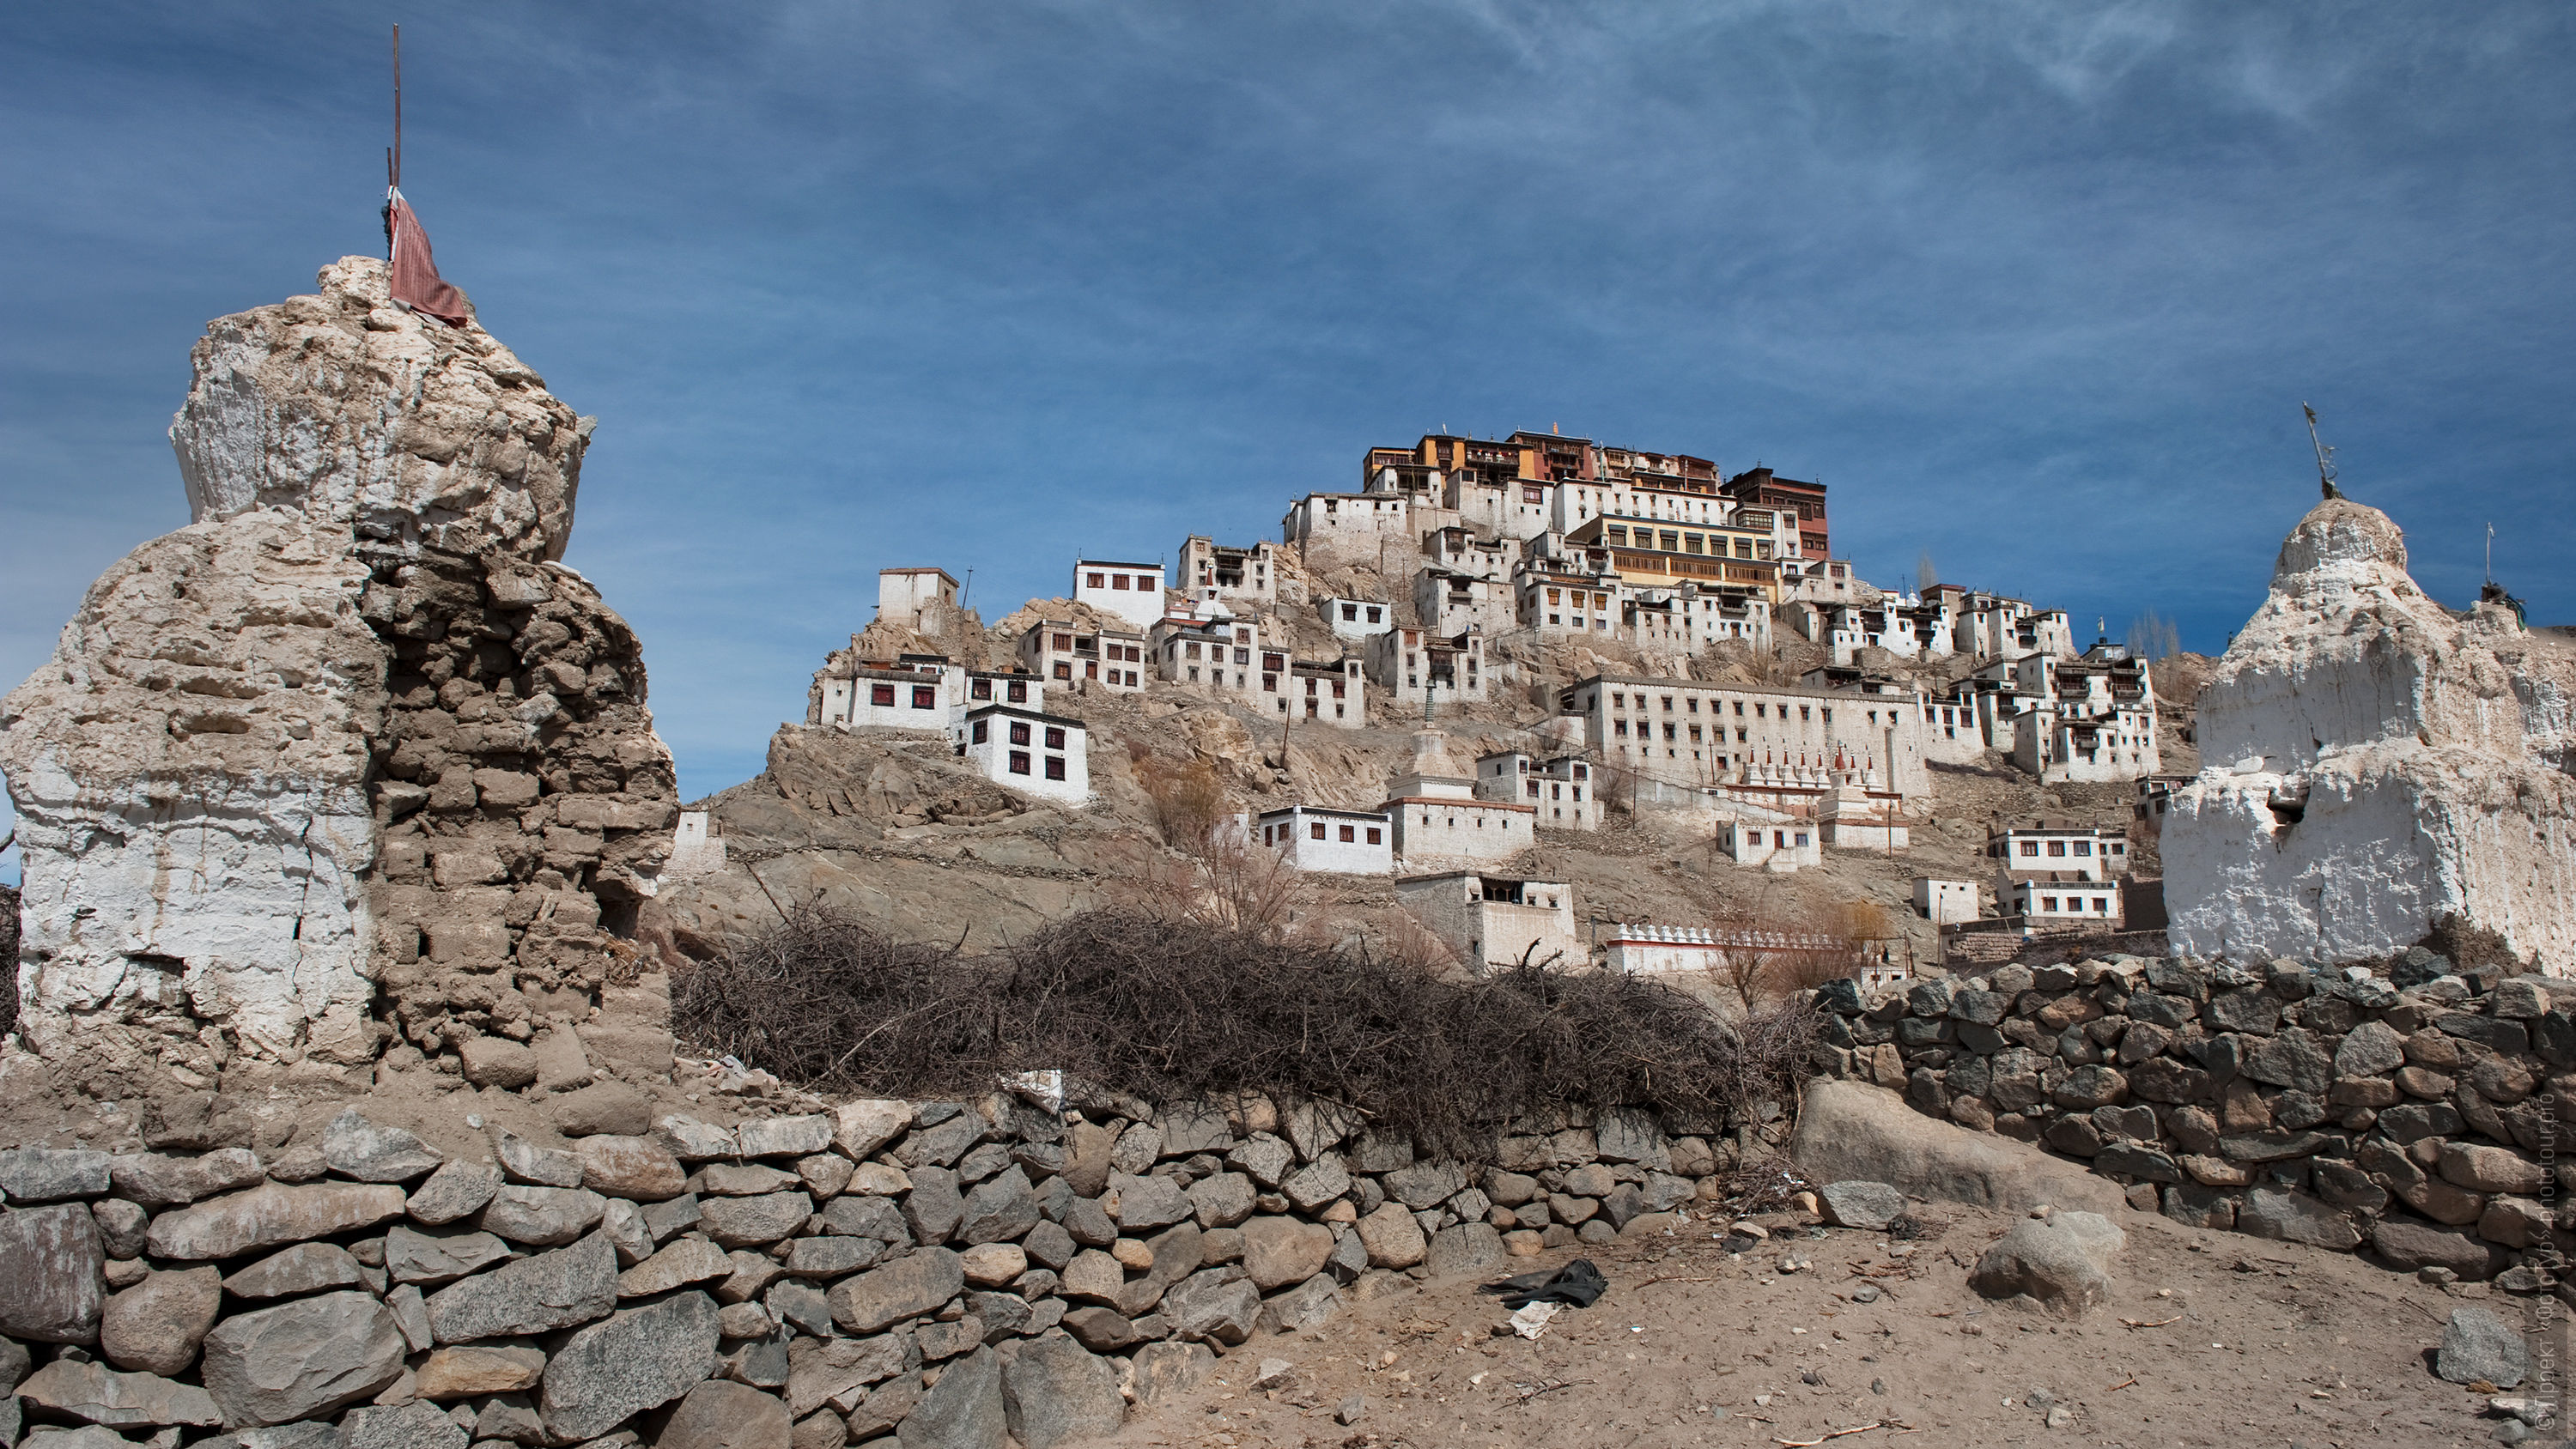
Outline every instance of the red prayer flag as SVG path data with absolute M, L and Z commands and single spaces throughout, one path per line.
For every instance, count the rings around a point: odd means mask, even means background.
M 417 217 L 398 190 L 389 190 L 392 234 L 391 297 L 414 310 L 459 328 L 470 319 L 470 306 L 462 293 L 440 277 L 433 260 L 429 241 Z

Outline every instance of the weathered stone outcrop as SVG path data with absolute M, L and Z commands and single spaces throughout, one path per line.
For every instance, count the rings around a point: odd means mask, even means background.
M 2330 961 L 2387 956 L 2423 939 L 2442 916 L 2457 916 L 2501 935 L 2559 972 L 2576 960 L 2576 650 L 2559 631 L 2526 629 L 2508 606 L 2489 602 L 2457 615 L 2429 599 L 2408 576 L 2402 533 L 2382 512 L 2337 498 L 2308 513 L 2284 544 L 2268 598 L 2224 655 L 2201 705 L 2197 738 L 2206 769 L 2172 800 L 2161 843 L 2172 945 L 2186 953 L 2255 961 L 2281 954 Z
M 543 1045 L 550 1026 L 562 1039 L 546 1089 L 579 1088 L 595 1069 L 667 1072 L 668 1038 L 629 934 L 667 850 L 676 796 L 669 755 L 652 732 L 638 641 L 587 582 L 561 564 L 589 424 L 547 393 L 540 378 L 479 327 L 445 328 L 389 304 L 382 262 L 348 257 L 321 272 L 321 292 L 217 320 L 193 353 L 197 379 L 170 432 L 196 522 L 137 549 L 95 583 L 46 667 L 0 702 L 0 759 L 18 812 L 25 876 L 21 1033 L 37 1053 L 90 1075 L 175 1068 L 204 1085 L 236 1056 L 363 1063 L 399 1036 L 427 1055 L 503 1059 L 484 1039 Z

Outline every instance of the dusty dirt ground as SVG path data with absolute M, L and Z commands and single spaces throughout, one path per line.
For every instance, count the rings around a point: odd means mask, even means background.
M 1229 1352 L 1198 1391 L 1131 1420 L 1117 1444 L 1316 1449 L 1814 1444 L 1836 1429 L 1838 1449 L 1878 1444 L 2168 1446 L 2471 1446 L 2496 1442 L 2486 1397 L 2434 1378 L 2428 1357 L 2451 1310 L 2473 1297 L 2512 1320 L 2538 1307 L 2473 1285 L 2444 1291 L 2349 1255 L 2183 1227 L 2151 1214 L 2123 1213 L 2128 1239 L 2110 1301 L 2074 1322 L 1978 1296 L 1965 1285 L 1969 1266 L 2014 1220 L 1978 1209 L 1920 1205 L 1935 1235 L 1909 1243 L 1866 1232 L 1790 1227 L 1736 1259 L 1713 1240 L 1724 1221 L 1507 1263 L 1495 1275 L 1590 1257 L 1612 1285 L 1594 1308 L 1561 1312 L 1535 1342 L 1495 1334 L 1508 1315 L 1466 1279 L 1353 1306 L 1319 1334 L 1260 1336 Z M 1295 1365 L 1285 1387 L 1252 1391 L 1263 1360 Z M 2525 1442 L 2554 1445 L 2563 1426 L 2554 1423 Z M 1877 1302 L 1853 1301 L 1862 1281 L 1880 1284 Z M 1356 1394 L 1362 1411 L 1346 1426 L 1336 1414 Z M 1781 1272 L 1783 1258 L 1812 1260 L 1812 1270 Z M 2563 1313 L 2551 1342 L 2564 1364 Z

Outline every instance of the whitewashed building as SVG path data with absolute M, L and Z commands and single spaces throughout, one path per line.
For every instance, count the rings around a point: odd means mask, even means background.
M 1447 638 L 1474 629 L 1488 634 L 1508 631 L 1514 621 L 1512 588 L 1508 581 L 1427 564 L 1414 573 L 1413 595 L 1417 620 L 1430 632 Z
M 1860 785 L 1846 782 L 1837 785 L 1817 802 L 1817 823 L 1823 844 L 1842 850 L 1885 852 L 1906 849 L 1910 843 L 1910 830 L 1899 811 L 1899 802 L 1891 796 L 1867 790 Z
M 1366 641 L 1365 673 L 1386 698 L 1407 709 L 1441 701 L 1482 701 L 1488 697 L 1484 636 L 1474 629 L 1449 637 L 1413 626 L 1400 626 Z
M 1999 886 L 2005 914 L 2022 917 L 2030 930 L 2085 925 L 2119 929 L 2125 918 L 2123 893 L 2118 883 L 2094 880 L 2068 873 L 2048 872 L 2033 873 L 2011 872 Z
M 1411 769 L 1392 780 L 1389 799 L 1381 806 L 1393 825 L 1397 855 L 1406 868 L 1418 871 L 1428 866 L 1497 864 L 1535 845 L 1536 808 L 1525 803 L 1478 799 L 1472 767 L 1462 766 L 1448 750 L 1446 732 L 1427 727 L 1415 733 Z
M 2101 782 L 2133 780 L 2161 772 L 2161 747 L 2150 665 L 2125 649 L 2103 642 L 2077 660 L 2035 652 L 2010 662 L 2015 697 L 2032 701 L 2030 708 L 2014 719 L 2013 759 L 2018 766 L 2046 781 Z
M 959 609 L 959 581 L 935 566 L 880 569 L 877 620 L 931 635 L 945 634 Z
M 1098 689 L 1122 693 L 1140 691 L 1153 667 L 1147 656 L 1148 638 L 1141 632 L 1111 629 L 1086 630 L 1067 620 L 1042 620 L 1022 635 L 1015 649 L 1019 665 L 1026 672 L 1082 694 Z
M 1736 819 L 1720 822 L 1715 835 L 1716 849 L 1737 865 L 1762 868 L 1783 875 L 1821 863 L 1820 836 L 1815 822 L 1803 818 L 1774 821 Z
M 1925 919 L 1936 924 L 1953 924 L 1977 920 L 1982 916 L 1983 887 L 1973 881 L 1918 877 L 1913 882 L 1913 903 L 1918 913 Z
M 1560 712 L 1582 718 L 1592 753 L 1611 766 L 1626 766 L 1675 784 L 1747 786 L 1758 782 L 1787 796 L 1819 794 L 1833 785 L 1837 774 L 1849 774 L 1874 790 L 1892 790 L 1911 798 L 1927 798 L 1931 788 L 1924 760 L 1921 695 L 1749 687 L 1696 681 L 1603 675 L 1584 678 L 1561 693 Z
M 1524 752 L 1512 751 L 1484 755 L 1478 759 L 1475 792 L 1480 799 L 1528 804 L 1536 810 L 1535 824 L 1541 829 L 1596 830 L 1601 826 L 1602 803 L 1595 788 L 1594 765 L 1584 757 L 1568 755 L 1539 760 Z
M 1516 568 L 1513 582 L 1516 619 L 1521 626 L 1551 637 L 1612 638 L 1622 626 L 1619 607 L 1620 577 L 1613 573 L 1594 573 L 1579 569 L 1568 559 L 1557 557 L 1532 557 Z
M 1422 541 L 1422 555 L 1433 566 L 1481 578 L 1508 581 L 1514 566 L 1524 555 L 1524 540 L 1507 536 L 1489 536 L 1463 524 L 1426 531 Z
M 1318 605 L 1318 613 L 1336 638 L 1361 643 L 1396 627 L 1394 606 L 1383 601 L 1337 596 L 1327 598 Z
M 1448 945 L 1460 960 L 1476 971 L 1528 963 L 1534 966 L 1580 967 L 1590 955 L 1576 935 L 1571 884 L 1508 878 L 1468 871 L 1398 877 L 1395 884 L 1399 902 L 1428 932 Z
M 1353 656 L 1330 662 L 1293 661 L 1283 651 L 1265 650 L 1259 652 L 1262 664 L 1255 704 L 1271 717 L 1348 729 L 1365 728 L 1367 721 L 1367 683 L 1361 661 Z
M 990 780 L 1014 790 L 1077 808 L 1091 800 L 1087 761 L 1087 732 L 1080 721 L 995 703 L 970 710 L 951 732 L 959 754 Z
M 1371 569 L 1390 576 L 1399 575 L 1420 553 L 1420 533 L 1426 528 L 1455 519 L 1433 499 L 1391 491 L 1348 494 L 1315 493 L 1293 502 L 1282 521 L 1282 538 L 1297 547 L 1305 567 L 1313 574 L 1350 565 Z
M 1080 560 L 1074 565 L 1073 600 L 1123 620 L 1140 632 L 1148 629 L 1166 615 L 1163 565 L 1099 560 Z
M 1605 968 L 1610 972 L 1636 975 L 1721 974 L 1728 965 L 1727 948 L 1708 928 L 1621 922 L 1611 925 L 1601 942 Z
M 1266 604 L 1277 599 L 1277 546 L 1265 540 L 1246 549 L 1220 545 L 1205 536 L 1193 535 L 1186 539 L 1180 550 L 1179 585 L 1190 600 L 1227 600 Z
M 1394 870 L 1393 827 L 1386 813 L 1344 810 L 1303 804 L 1258 814 L 1245 827 L 1261 847 L 1277 852 L 1289 865 L 1301 871 L 1388 877 Z
M 1771 604 L 1759 595 L 1739 596 L 1687 585 L 1680 588 L 1616 589 L 1624 635 L 1640 648 L 1663 653 L 1695 654 L 1718 642 L 1734 639 L 1766 652 L 1773 644 Z
M 1208 692 L 1234 693 L 1249 700 L 1257 695 L 1261 648 L 1259 624 L 1254 620 L 1223 617 L 1208 619 L 1173 617 L 1158 622 L 1151 631 L 1148 653 L 1154 657 L 1158 676 L 1169 683 L 1197 686 Z
M 2038 818 L 1997 824 L 1990 830 L 1984 852 L 1999 876 L 2012 873 L 2062 874 L 2092 880 L 2108 880 L 2128 872 L 2130 865 L 2129 845 L 2126 828 L 2065 819 Z
M 710 875 L 722 870 L 727 861 L 726 837 L 716 831 L 709 810 L 684 810 L 679 813 L 671 853 L 658 879 L 666 883 Z
M 941 731 L 950 728 L 970 708 L 990 702 L 1036 709 L 1043 703 L 1044 681 L 1030 674 L 971 671 L 939 656 L 907 655 L 889 663 L 846 665 L 819 675 L 807 723 L 814 725 L 838 725 L 848 728 L 891 728 Z

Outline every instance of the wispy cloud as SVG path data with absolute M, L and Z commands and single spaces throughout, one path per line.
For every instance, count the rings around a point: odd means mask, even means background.
M 1186 533 L 1267 534 L 1291 494 L 1349 484 L 1362 448 L 1440 426 L 1491 433 L 1536 424 L 1826 478 L 1840 546 L 1892 581 L 1929 547 L 1947 577 L 2009 587 L 2112 624 L 2154 607 L 2213 649 L 2259 598 L 2278 537 L 2312 496 L 2295 405 L 2315 401 L 2343 448 L 2351 491 L 2397 513 L 2438 596 L 2473 593 L 2486 518 L 2501 524 L 2498 570 L 2548 618 L 2576 617 L 2565 573 L 2576 205 L 2572 11 L 2539 2 L 2433 7 L 1875 0 L 1566 6 L 1503 0 L 1241 8 L 1025 1 L 946 7 L 813 2 L 715 8 L 462 4 L 415 16 L 378 6 L 109 5 L 23 9 L 0 27 L 12 320 L 0 339 L 0 678 L 33 670 L 91 575 L 184 515 L 162 434 L 203 319 L 307 288 L 319 263 L 378 245 L 385 24 L 405 18 L 409 189 L 487 322 L 600 426 L 572 554 L 645 635 L 657 716 L 693 793 L 749 775 L 822 651 L 867 621 L 877 567 L 926 560 L 968 570 L 991 613 L 1060 587 L 1074 547 L 1163 555 Z

